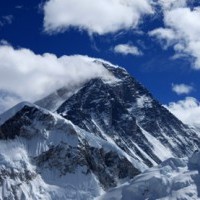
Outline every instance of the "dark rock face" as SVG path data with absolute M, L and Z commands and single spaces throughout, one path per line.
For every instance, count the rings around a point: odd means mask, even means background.
M 116 90 L 111 86 L 105 83 L 100 79 L 95 79 L 88 82 L 78 93 L 74 95 L 61 105 L 57 112 L 67 119 L 71 121 L 78 126 L 103 138 L 106 139 L 105 135 L 109 136 L 114 139 L 117 144 L 124 150 L 129 153 L 128 147 L 133 148 L 135 146 L 131 143 L 138 143 L 141 148 L 144 147 L 144 151 L 149 152 L 149 154 L 152 158 L 158 162 L 160 162 L 159 158 L 153 153 L 150 147 L 151 145 L 145 137 L 141 137 L 142 133 L 139 127 L 136 122 L 136 118 L 132 115 L 124 105 L 124 103 L 118 94 L 115 93 L 115 91 L 119 92 L 120 90 Z M 153 164 L 146 159 L 145 162 L 150 167 Z
M 94 79 L 85 84 L 85 86 L 75 94 L 64 102 L 57 110 L 58 113 L 78 126 L 103 138 L 106 139 L 106 135 L 111 137 L 120 147 L 128 152 L 128 148 L 134 149 L 138 156 L 142 157 L 141 153 L 133 143 L 135 143 L 156 162 L 159 164 L 160 160 L 154 152 L 152 152 L 152 145 L 142 133 L 141 128 L 150 133 L 154 137 L 158 139 L 163 145 L 170 149 L 175 156 L 182 156 L 190 154 L 193 150 L 199 146 L 198 138 L 195 132 L 191 130 L 179 120 L 175 117 L 166 109 L 156 101 L 148 91 L 122 68 L 115 68 L 103 63 L 104 67 L 108 69 L 118 80 L 114 83 L 107 83 L 100 79 Z M 142 158 L 147 165 L 151 166 L 152 162 L 146 158 Z
M 32 108 L 25 106 L 22 110 L 17 113 L 13 118 L 7 120 L 4 124 L 0 126 L 0 139 L 13 139 L 21 134 L 21 131 L 23 127 L 28 126 L 32 123 L 33 118 L 34 110 L 32 110 Z M 26 117 L 21 118 L 22 116 L 27 114 L 28 112 L 28 116 Z
M 34 179 L 37 175 L 35 172 L 30 171 L 26 169 L 23 172 L 15 171 L 11 168 L 6 168 L 2 167 L 0 170 L 0 185 L 2 185 L 4 180 L 7 178 L 10 178 L 15 180 L 19 179 L 21 182 L 30 181 Z
M 81 166 L 85 167 L 82 171 L 83 174 L 87 174 L 91 173 L 95 174 L 102 186 L 106 190 L 110 188 L 117 186 L 117 179 L 132 178 L 141 172 L 133 166 L 131 162 L 124 157 L 120 157 L 116 152 L 112 151 L 106 152 L 103 148 L 99 149 L 88 145 L 83 145 L 79 144 L 78 147 L 73 147 L 63 143 L 59 145 L 54 147 L 53 147 L 39 156 L 34 159 L 38 168 L 44 170 L 44 169 L 59 170 L 60 176 L 64 176 L 69 173 L 76 173 L 76 169 Z
M 33 125 L 35 119 L 37 118 L 37 121 L 41 122 L 47 128 L 53 124 L 50 124 L 54 122 L 54 118 L 50 115 L 48 113 L 44 113 L 35 107 L 24 106 L 24 107 L 11 118 L 6 121 L 5 123 L 0 126 L 0 139 L 14 139 L 16 136 L 31 137 L 30 132 L 34 133 L 34 135 L 38 133 L 38 127 L 30 126 Z

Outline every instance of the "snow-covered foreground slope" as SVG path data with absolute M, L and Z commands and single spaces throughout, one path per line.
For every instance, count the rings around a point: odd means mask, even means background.
M 144 199 L 153 200 L 196 200 L 200 199 L 200 152 L 195 152 L 191 158 L 187 159 L 171 158 L 165 161 L 161 164 L 156 167 L 154 167 L 137 176 L 132 180 L 128 182 L 117 188 L 111 190 L 107 193 L 96 199 L 101 200 L 146 200 Z
M 33 104 L 27 103 L 22 103 L 0 116 L 0 195 L 0 199 L 7 199 L 11 200 L 24 199 L 28 200 L 35 199 L 92 199 L 96 196 L 100 195 L 103 191 L 115 186 L 125 179 L 129 179 L 140 173 L 141 170 L 146 168 L 145 165 L 134 158 L 129 156 L 126 152 L 119 148 L 115 143 L 111 143 L 98 137 L 91 133 L 85 131 L 74 125 L 69 121 L 56 114 L 54 114 Z

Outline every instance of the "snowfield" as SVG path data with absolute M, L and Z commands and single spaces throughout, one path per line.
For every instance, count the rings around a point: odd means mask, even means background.
M 200 188 L 200 152 L 195 152 L 189 159 L 185 158 L 180 159 L 176 158 L 172 158 L 168 159 L 159 165 L 155 167 L 151 168 L 147 170 L 143 173 L 137 176 L 132 180 L 124 184 L 119 187 L 112 189 L 108 192 L 102 196 L 97 198 L 99 200 L 145 200 L 196 200 L 200 199 L 200 194 L 199 196 Z

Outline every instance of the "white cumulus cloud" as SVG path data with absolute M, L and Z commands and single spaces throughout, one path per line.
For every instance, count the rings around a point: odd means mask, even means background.
M 95 33 L 102 35 L 108 33 L 112 33 L 118 31 L 122 29 L 127 29 L 134 28 L 138 25 L 139 21 L 143 15 L 148 14 L 152 14 L 153 10 L 151 5 L 151 1 L 147 0 L 50 0 L 45 3 L 43 7 L 44 15 L 44 27 L 45 31 L 50 33 L 64 31 L 72 27 L 88 31 L 90 34 Z
M 184 84 L 172 84 L 172 91 L 176 92 L 175 93 L 179 95 L 184 94 L 188 94 L 194 90 L 194 88 L 192 86 Z
M 162 47 L 165 49 L 166 49 L 171 45 L 173 45 L 176 40 L 176 35 L 174 31 L 168 28 L 159 28 L 155 29 L 149 32 L 149 34 L 151 37 L 155 37 L 158 38 L 160 43 L 162 43 Z
M 149 32 L 150 36 L 154 36 L 160 40 L 161 44 L 163 44 L 163 40 L 167 43 L 167 47 L 172 46 L 174 49 L 176 54 L 175 54 L 174 58 L 179 58 L 183 56 L 190 57 L 192 62 L 191 64 L 193 69 L 200 69 L 200 36 L 199 38 L 200 32 L 200 7 L 196 7 L 192 9 L 186 6 L 186 3 L 184 3 L 180 5 L 179 6 L 170 8 L 172 9 L 164 10 L 163 15 L 164 13 L 164 23 L 165 27 L 163 28 L 158 28 Z
M 164 11 L 166 10 L 170 10 L 176 8 L 185 7 L 187 4 L 187 0 L 158 0 L 158 4 L 161 6 Z
M 116 45 L 114 48 L 114 52 L 117 53 L 125 55 L 131 54 L 129 55 L 135 55 L 137 56 L 142 55 L 142 52 L 135 46 L 128 44 L 118 44 L 120 45 Z
M 192 97 L 187 97 L 183 100 L 181 100 L 177 102 L 172 102 L 168 104 L 170 105 L 165 106 L 166 108 L 178 118 L 185 123 L 191 125 L 200 127 L 200 102 L 196 99 Z
M 96 59 L 85 56 L 76 55 L 72 56 L 67 56 L 57 57 L 56 55 L 48 53 L 42 54 L 43 55 L 36 54 L 32 51 L 28 49 L 23 48 L 17 49 L 5 43 L 0 45 L 0 91 L 7 91 L 7 95 L 1 95 L 0 96 L 0 108 L 3 107 L 2 104 L 6 100 L 9 105 L 6 105 L 6 107 L 11 106 L 18 100 L 35 101 L 64 86 L 76 85 L 82 83 L 87 80 L 96 77 L 102 77 L 106 79 L 112 78 L 111 74 L 104 68 L 101 64 L 92 62 Z M 15 95 L 8 95 L 10 93 Z

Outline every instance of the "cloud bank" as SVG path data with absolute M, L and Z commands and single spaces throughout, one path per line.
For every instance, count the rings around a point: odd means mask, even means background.
M 153 30 L 149 32 L 149 35 L 157 38 L 163 46 L 163 42 L 165 43 L 164 48 L 173 47 L 175 54 L 174 58 L 187 57 L 191 58 L 192 65 L 193 69 L 200 69 L 200 36 L 199 38 L 200 32 L 200 7 L 196 7 L 192 8 L 187 7 L 187 0 L 182 0 L 174 1 L 176 0 L 164 1 L 164 0 L 160 2 L 163 9 L 164 21 L 164 26 Z
M 0 91 L 0 113 L 4 111 L 9 109 L 11 106 L 15 105 L 21 101 L 23 100 L 18 96 L 14 94 L 7 91 L 1 90 Z
M 89 31 L 89 34 L 96 33 L 100 35 L 109 33 L 113 33 L 123 29 L 128 29 L 135 28 L 138 24 L 142 16 L 148 14 L 152 14 L 153 10 L 149 0 L 95 0 L 97 1 L 91 0 L 50 0 L 45 3 L 43 7 L 44 15 L 44 30 L 49 33 L 61 32 L 73 27 L 83 30 Z
M 6 98 L 9 105 L 4 106 L 5 107 L 11 106 L 18 101 L 22 99 L 32 102 L 45 96 L 59 88 L 66 86 L 74 85 L 82 83 L 87 80 L 96 77 L 102 77 L 106 79 L 112 78 L 111 74 L 104 68 L 101 64 L 92 62 L 96 59 L 85 56 L 76 55 L 72 56 L 67 56 L 57 57 L 56 55 L 48 53 L 41 55 L 36 54 L 32 51 L 28 49 L 23 48 L 17 49 L 7 44 L 1 45 L 0 46 L 0 91 L 8 91 L 7 95 L 0 95 L 0 108 L 3 107 L 2 103 Z M 8 95 L 11 93 L 13 95 Z
M 183 100 L 181 100 L 177 102 L 171 102 L 169 105 L 165 106 L 171 112 L 178 118 L 185 123 L 191 125 L 195 126 L 200 127 L 200 102 L 196 99 L 192 97 L 187 97 Z

